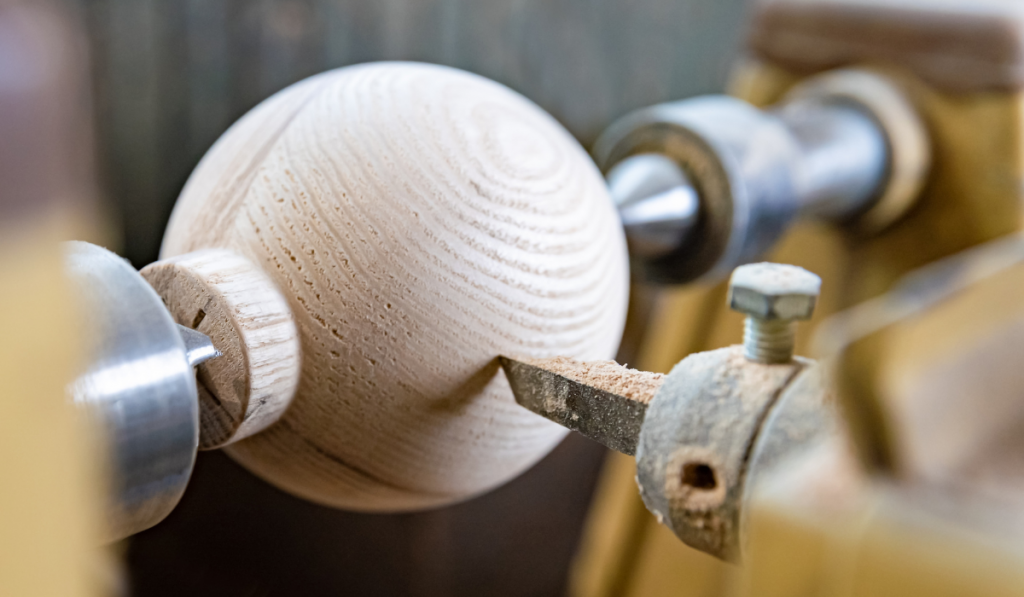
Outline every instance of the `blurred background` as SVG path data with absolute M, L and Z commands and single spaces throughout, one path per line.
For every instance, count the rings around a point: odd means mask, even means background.
M 561 122 L 588 148 L 604 127 L 629 110 L 672 99 L 722 90 L 743 37 L 746 0 L 77 0 L 76 4 L 90 37 L 102 203 L 114 226 L 109 232 L 111 246 L 139 268 L 156 259 L 166 222 L 181 188 L 203 154 L 229 125 L 264 98 L 296 81 L 325 70 L 374 60 L 410 60 L 452 65 L 502 82 L 539 104 Z M 605 453 L 604 447 L 573 435 L 533 470 L 498 490 L 461 505 L 419 514 L 365 515 L 335 511 L 298 500 L 264 484 L 218 452 L 201 453 L 184 501 L 165 522 L 121 544 L 134 596 L 274 595 L 564 595 L 568 574 Z

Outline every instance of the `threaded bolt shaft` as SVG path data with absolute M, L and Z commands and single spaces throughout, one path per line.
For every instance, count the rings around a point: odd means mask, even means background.
M 792 265 L 768 263 L 755 263 L 737 267 L 730 280 L 728 302 L 731 309 L 746 314 L 744 332 L 744 353 L 747 360 L 768 364 L 782 364 L 791 362 L 793 356 L 796 321 L 810 319 L 820 291 L 821 280 L 817 275 Z
M 787 320 L 775 319 L 768 320 L 749 315 L 745 319 L 743 345 L 746 358 L 753 361 L 769 364 L 789 363 L 793 356 L 795 336 L 795 322 Z

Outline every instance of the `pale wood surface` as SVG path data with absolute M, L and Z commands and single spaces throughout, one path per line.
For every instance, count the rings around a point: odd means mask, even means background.
M 222 355 L 197 366 L 197 386 L 200 404 L 200 449 L 213 449 L 242 439 L 263 430 L 278 420 L 291 402 L 298 384 L 301 360 L 298 334 L 286 300 L 266 275 L 247 260 L 229 251 L 213 249 L 197 251 L 149 265 L 140 272 L 161 297 L 177 323 L 208 335 Z
M 532 465 L 562 438 L 565 430 L 517 407 L 496 360 L 499 353 L 537 357 L 567 355 L 587 361 L 613 357 L 624 324 L 628 281 L 624 239 L 600 174 L 579 144 L 546 113 L 501 85 L 452 69 L 405 62 L 354 67 L 319 75 L 273 97 L 233 127 L 202 162 L 185 189 L 165 237 L 164 257 L 208 247 L 227 247 L 261 266 L 288 298 L 302 341 L 303 363 L 299 392 L 279 424 L 228 449 L 230 454 L 249 469 L 283 489 L 320 503 L 361 510 L 404 510 L 455 502 L 503 483 Z

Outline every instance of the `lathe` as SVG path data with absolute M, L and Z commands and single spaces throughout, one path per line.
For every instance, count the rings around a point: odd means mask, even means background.
M 82 116 L 60 101 L 74 57 L 27 25 L 10 43 L 40 62 L 40 77 L 0 88 L 16 109 L 0 111 L 13 139 L 31 139 L 24 156 L 0 155 L 7 190 L 1 213 L 39 223 L 35 257 L 3 252 L 3 323 L 26 342 L 7 349 L 1 372 L 15 404 L 36 391 L 55 398 L 44 414 L 2 413 L 7 425 L 46 416 L 70 438 L 51 468 L 104 479 L 101 493 L 81 496 L 81 509 L 105 512 L 68 545 L 124 538 L 157 524 L 175 508 L 188 483 L 198 450 L 222 449 L 252 473 L 288 493 L 331 507 L 373 512 L 410 512 L 470 499 L 521 474 L 573 429 L 635 460 L 638 492 L 653 517 L 687 545 L 737 565 L 730 591 L 737 595 L 1014 595 L 1023 591 L 1019 429 L 1024 419 L 1017 360 L 1024 346 L 1024 240 L 1020 239 L 1022 186 L 1019 57 L 1024 54 L 1024 16 L 1011 4 L 824 2 L 780 0 L 759 5 L 751 35 L 754 60 L 739 68 L 733 95 L 692 98 L 639 110 L 610 125 L 590 155 L 549 114 L 504 86 L 452 68 L 414 63 L 371 63 L 326 72 L 286 88 L 247 113 L 210 149 L 182 191 L 163 240 L 160 260 L 140 270 L 95 243 L 55 241 L 72 235 L 52 207 L 81 181 L 67 173 L 89 170 L 61 151 Z M 662 286 L 687 284 L 694 293 L 661 302 L 677 349 L 659 355 L 671 372 L 641 362 L 639 371 L 611 362 L 626 324 L 631 270 L 635 280 Z M 714 342 L 724 306 L 744 316 L 742 345 Z M 823 310 L 831 317 L 815 330 L 814 360 L 799 355 L 797 325 Z M 104 472 L 74 458 L 91 452 L 77 420 L 86 413 Z M 54 373 L 26 376 L 23 370 L 49 352 Z M 799 266 L 822 254 L 830 258 L 825 272 Z M 40 382 L 29 390 L 14 383 L 25 376 Z M 604 595 L 626 590 L 609 580 Z

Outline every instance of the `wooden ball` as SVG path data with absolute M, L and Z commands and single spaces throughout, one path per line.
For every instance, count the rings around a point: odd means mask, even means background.
M 301 340 L 302 364 L 298 391 L 282 419 L 265 431 L 226 448 L 231 456 L 258 476 L 291 493 L 324 504 L 356 510 L 393 511 L 431 507 L 458 501 L 506 482 L 541 458 L 564 436 L 565 430 L 517 406 L 496 359 L 501 354 L 539 358 L 563 355 L 586 361 L 612 358 L 622 333 L 628 296 L 628 264 L 622 230 L 600 174 L 580 145 L 552 118 L 523 97 L 494 82 L 450 68 L 412 63 L 377 63 L 331 71 L 295 84 L 260 104 L 224 134 L 194 172 L 176 206 L 163 244 L 163 258 L 207 248 L 227 248 L 262 268 L 288 300 Z

